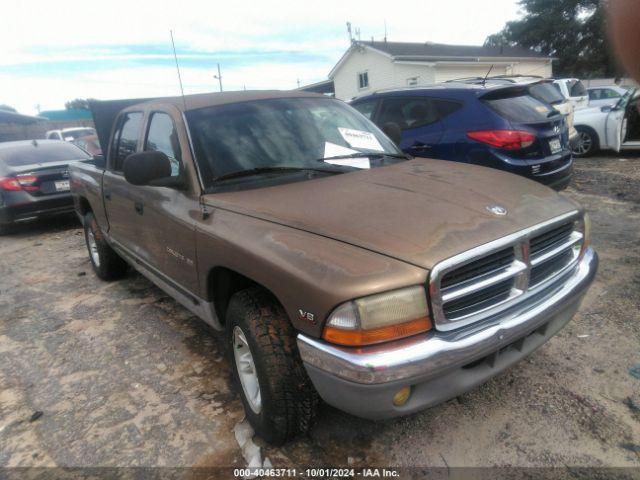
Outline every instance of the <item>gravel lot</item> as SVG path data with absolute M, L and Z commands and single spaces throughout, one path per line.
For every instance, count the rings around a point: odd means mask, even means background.
M 239 398 L 230 390 L 229 369 L 215 333 L 142 277 L 132 272 L 123 282 L 103 283 L 92 274 L 80 227 L 73 218 L 29 226 L 0 239 L 0 466 L 246 466 L 232 429 L 244 416 Z M 439 406 L 407 418 L 384 422 L 363 421 L 322 405 L 318 423 L 309 435 L 278 449 L 263 445 L 263 452 L 275 466 L 506 466 L 591 466 L 640 467 L 640 380 L 629 371 L 640 363 L 640 159 L 633 155 L 608 155 L 577 162 L 574 183 L 565 193 L 583 204 L 592 216 L 592 242 L 601 256 L 600 272 L 577 316 L 563 331 L 523 362 L 478 389 Z

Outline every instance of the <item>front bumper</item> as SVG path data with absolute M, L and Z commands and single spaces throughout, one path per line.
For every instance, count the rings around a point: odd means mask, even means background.
M 491 321 L 449 332 L 432 331 L 425 335 L 420 335 L 383 345 L 356 349 L 337 346 L 299 334 L 298 347 L 306 369 L 317 391 L 327 403 L 356 416 L 373 419 L 379 419 L 408 414 L 434 405 L 459 395 L 487 380 L 523 358 L 543 344 L 569 322 L 576 311 L 597 270 L 598 258 L 594 250 L 588 248 L 579 264 L 562 284 L 553 286 L 548 292 L 532 301 L 518 304 Z M 411 386 L 412 392 L 408 402 L 400 407 L 394 405 L 392 399 L 396 392 L 406 386 Z

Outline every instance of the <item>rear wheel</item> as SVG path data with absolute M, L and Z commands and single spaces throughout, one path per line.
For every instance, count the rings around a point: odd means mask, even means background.
M 98 225 L 93 213 L 90 212 L 85 215 L 83 223 L 85 235 L 85 239 L 88 250 L 91 263 L 94 271 L 99 278 L 103 280 L 114 280 L 122 277 L 126 274 L 127 268 L 127 264 L 107 243 Z
M 226 339 L 235 382 L 239 390 L 248 420 L 258 435 L 273 444 L 280 444 L 309 429 L 315 416 L 318 398 L 301 361 L 296 344 L 295 332 L 281 306 L 268 292 L 257 286 L 233 294 L 226 315 Z
M 574 156 L 579 157 L 586 157 L 596 152 L 599 148 L 597 137 L 594 132 L 590 129 L 582 127 L 576 127 L 578 134 L 578 139 L 572 149 Z

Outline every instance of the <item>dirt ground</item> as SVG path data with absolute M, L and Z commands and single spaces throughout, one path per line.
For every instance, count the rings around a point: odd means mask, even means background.
M 132 272 L 122 281 L 104 284 L 91 271 L 80 226 L 72 218 L 28 226 L 0 240 L 0 467 L 29 466 L 246 466 L 232 429 L 244 417 L 240 401 L 230 388 L 229 367 L 214 332 L 141 276 Z M 632 375 L 633 367 L 640 368 L 640 158 L 633 155 L 608 155 L 576 162 L 575 181 L 565 193 L 584 205 L 592 218 L 592 243 L 601 257 L 599 274 L 575 319 L 553 339 L 520 364 L 468 394 L 413 416 L 384 422 L 360 420 L 325 405 L 321 407 L 318 422 L 309 435 L 276 449 L 257 442 L 275 466 L 421 466 L 453 468 L 458 466 L 607 467 L 640 467 L 640 379 Z

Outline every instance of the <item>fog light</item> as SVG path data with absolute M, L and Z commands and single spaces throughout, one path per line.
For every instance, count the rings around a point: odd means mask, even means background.
M 408 400 L 411 394 L 411 387 L 409 386 L 405 386 L 407 387 L 404 387 L 395 394 L 393 398 L 393 404 L 396 406 L 402 406 L 407 403 Z

